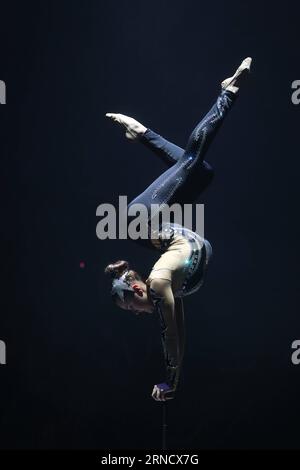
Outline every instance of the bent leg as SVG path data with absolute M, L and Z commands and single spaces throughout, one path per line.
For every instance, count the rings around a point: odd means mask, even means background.
M 159 156 L 164 161 L 170 166 L 177 162 L 181 158 L 184 153 L 184 149 L 178 146 L 167 140 L 163 137 L 148 127 L 144 134 L 138 137 L 139 141 Z
M 184 154 L 185 150 L 171 142 L 167 140 L 159 134 L 148 127 L 144 134 L 138 137 L 138 140 L 144 145 L 156 154 L 167 164 L 170 169 L 177 161 L 179 161 Z M 210 164 L 205 161 L 203 161 L 201 166 L 198 167 L 197 176 L 197 191 L 193 191 L 188 199 L 190 202 L 194 202 L 201 193 L 205 190 L 212 180 L 213 176 L 213 169 Z
M 220 126 L 226 113 L 234 102 L 236 95 L 230 91 L 221 91 L 216 102 L 206 115 L 195 128 L 190 136 L 185 150 L 171 142 L 149 128 L 141 135 L 138 138 L 144 145 L 153 151 L 169 164 L 173 164 L 183 159 L 187 159 L 187 154 L 193 157 L 193 164 L 200 155 L 200 160 L 203 161 L 204 154 L 210 142 Z
M 188 141 L 187 147 L 177 162 L 156 179 L 147 189 L 130 203 L 130 205 L 138 203 L 144 204 L 149 211 L 152 204 L 157 204 L 161 206 L 175 202 L 183 203 L 189 194 L 196 189 L 195 195 L 203 190 L 200 184 L 195 188 L 191 188 L 191 175 L 195 174 L 195 170 L 203 167 L 203 157 L 216 133 L 236 98 L 235 94 L 229 91 L 223 90 L 218 97 L 216 102 L 207 114 L 194 129 Z M 176 200 L 176 195 L 180 196 L 180 201 Z M 195 178 L 193 178 L 193 187 L 195 184 Z

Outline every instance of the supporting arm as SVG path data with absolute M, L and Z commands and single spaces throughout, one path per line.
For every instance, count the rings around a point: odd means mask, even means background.
M 175 302 L 171 286 L 171 282 L 168 280 L 154 278 L 150 284 L 150 291 L 151 297 L 155 304 L 160 317 L 161 329 L 161 336 L 163 348 L 166 370 L 166 383 L 175 391 L 177 387 L 179 379 L 181 362 L 181 352 L 175 310 Z

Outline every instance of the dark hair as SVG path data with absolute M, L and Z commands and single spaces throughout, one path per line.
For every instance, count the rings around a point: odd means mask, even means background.
M 113 279 L 117 279 L 121 277 L 124 273 L 125 271 L 129 271 L 128 272 L 126 276 L 126 281 L 130 283 L 133 281 L 142 281 L 142 277 L 135 271 L 130 269 L 129 264 L 127 261 L 123 260 L 119 260 L 106 266 L 105 270 L 103 271 L 107 274 L 110 274 Z
M 123 260 L 119 260 L 106 266 L 106 267 L 104 271 L 106 274 L 110 274 L 112 278 L 120 278 L 125 271 L 129 269 L 129 264 L 128 262 Z

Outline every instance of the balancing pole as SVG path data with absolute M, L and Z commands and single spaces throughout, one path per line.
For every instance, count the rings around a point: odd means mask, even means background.
M 162 450 L 167 450 L 167 402 L 165 401 L 163 402 L 162 403 L 163 414 L 162 425 Z

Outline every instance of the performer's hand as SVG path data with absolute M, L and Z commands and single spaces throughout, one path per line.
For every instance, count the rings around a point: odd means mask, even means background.
M 170 387 L 167 383 L 165 383 L 155 384 L 152 393 L 152 398 L 156 400 L 157 401 L 164 401 L 169 400 L 174 398 L 174 394 L 175 390 Z

